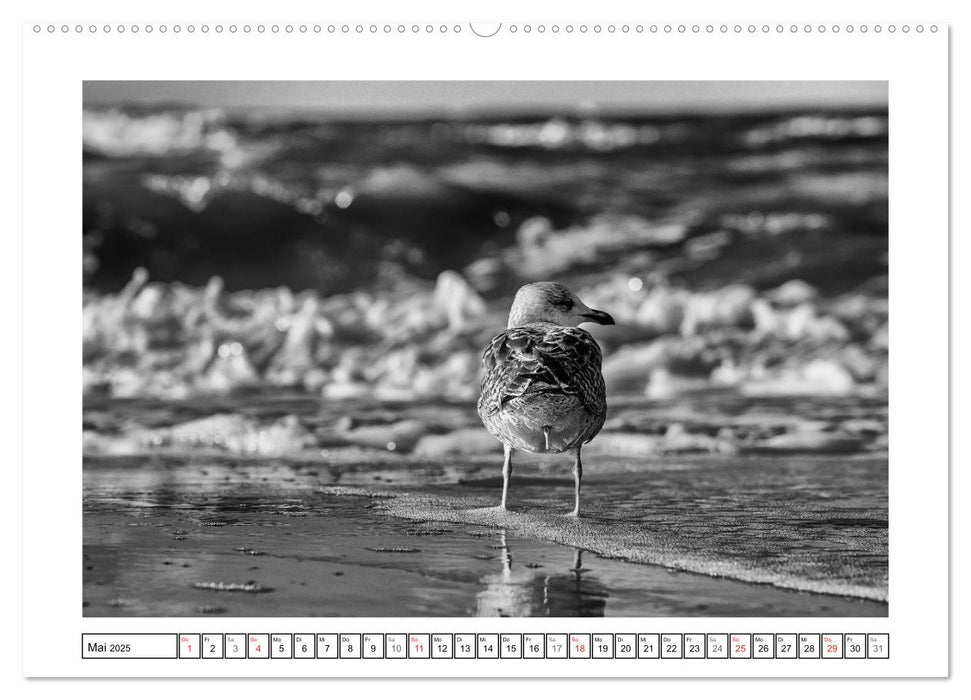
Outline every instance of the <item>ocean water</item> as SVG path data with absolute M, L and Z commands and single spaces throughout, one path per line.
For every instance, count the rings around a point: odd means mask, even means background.
M 176 399 L 257 388 L 297 387 L 332 398 L 474 399 L 480 349 L 504 326 L 513 292 L 523 283 L 552 278 L 570 285 L 589 306 L 610 312 L 618 326 L 590 328 L 604 349 L 609 390 L 664 399 L 694 389 L 731 387 L 746 395 L 882 395 L 887 385 L 887 114 L 831 111 L 745 115 L 673 116 L 537 115 L 374 121 L 224 112 L 177 107 L 125 108 L 121 106 L 84 111 L 83 212 L 85 260 L 84 391 L 122 397 L 156 396 Z
M 139 265 L 155 280 L 201 285 L 219 274 L 231 290 L 286 286 L 329 294 L 386 286 L 407 276 L 432 281 L 445 268 L 463 272 L 486 297 L 504 296 L 538 266 L 572 284 L 597 279 L 606 268 L 636 276 L 649 272 L 675 278 L 696 289 L 743 282 L 765 290 L 797 277 L 829 294 L 850 291 L 869 279 L 886 274 L 887 178 L 887 112 L 811 111 L 754 115 L 673 116 L 533 115 L 405 120 L 336 120 L 325 115 L 283 116 L 247 111 L 232 113 L 183 107 L 89 108 L 84 113 L 84 233 L 87 287 L 104 292 L 120 289 Z

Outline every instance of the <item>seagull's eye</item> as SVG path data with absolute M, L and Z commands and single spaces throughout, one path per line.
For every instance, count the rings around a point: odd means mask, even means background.
M 560 312 L 568 312 L 573 309 L 575 304 L 573 296 L 566 288 L 556 287 L 547 290 L 546 298 L 551 307 Z

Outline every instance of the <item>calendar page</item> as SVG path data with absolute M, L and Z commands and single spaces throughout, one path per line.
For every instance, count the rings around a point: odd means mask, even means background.
M 363 22 L 260 20 L 121 22 L 78 14 L 66 21 L 32 21 L 23 26 L 24 671 L 27 676 L 374 677 L 946 677 L 948 670 L 948 24 L 937 22 L 653 22 L 645 18 L 484 22 L 423 16 Z

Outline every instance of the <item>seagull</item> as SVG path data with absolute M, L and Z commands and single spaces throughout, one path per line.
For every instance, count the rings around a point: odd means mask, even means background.
M 582 475 L 581 448 L 598 434 L 604 424 L 606 413 L 606 389 L 601 369 L 602 353 L 593 336 L 578 326 L 586 321 L 611 326 L 616 322 L 609 314 L 589 307 L 564 285 L 554 282 L 537 282 L 522 286 L 517 292 L 510 310 L 507 329 L 495 337 L 483 351 L 481 392 L 477 405 L 479 415 L 486 429 L 504 445 L 503 486 L 500 509 L 505 510 L 514 449 L 537 453 L 574 452 L 575 507 L 570 515 L 579 517 L 580 486 Z

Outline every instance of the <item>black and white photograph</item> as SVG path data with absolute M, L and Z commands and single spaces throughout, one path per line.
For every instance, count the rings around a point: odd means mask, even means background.
M 84 81 L 81 113 L 83 482 L 82 614 L 87 617 L 887 617 L 889 601 L 888 506 L 888 83 L 863 81 L 372 81 Z

